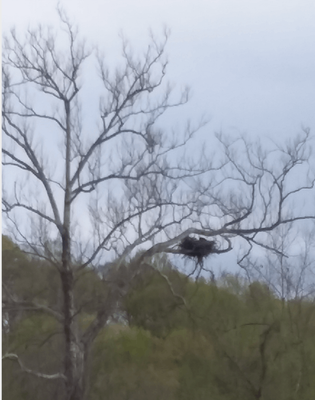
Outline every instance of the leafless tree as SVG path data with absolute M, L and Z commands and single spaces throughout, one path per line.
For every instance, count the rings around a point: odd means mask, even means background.
M 78 325 L 79 312 L 74 295 L 77 274 L 84 269 L 96 267 L 115 258 L 117 269 L 131 253 L 143 249 L 138 262 L 160 252 L 182 254 L 180 243 L 190 234 L 213 239 L 216 243 L 213 253 L 228 252 L 243 239 L 249 249 L 240 256 L 240 262 L 244 261 L 254 247 L 273 249 L 266 239 L 266 234 L 281 225 L 299 220 L 315 218 L 313 210 L 303 213 L 298 207 L 292 212 L 292 200 L 314 189 L 314 177 L 310 168 L 310 132 L 306 129 L 290 143 L 271 149 L 243 138 L 233 139 L 217 134 L 215 151 L 197 151 L 201 148 L 195 138 L 204 121 L 194 125 L 188 122 L 176 132 L 167 127 L 168 110 L 185 104 L 189 98 L 189 91 L 185 89 L 176 100 L 172 87 L 164 81 L 168 62 L 164 54 L 169 32 L 164 32 L 160 41 L 151 33 L 146 51 L 137 56 L 126 40 L 122 39 L 122 64 L 111 72 L 99 52 L 89 51 L 65 13 L 58 9 L 64 35 L 59 37 L 54 30 L 44 27 L 29 29 L 22 40 L 14 30 L 3 39 L 3 95 L 2 112 L 4 184 L 3 203 L 5 228 L 13 230 L 17 242 L 24 245 L 26 251 L 51 263 L 59 272 L 63 296 L 61 308 L 37 304 L 31 306 L 55 317 L 63 327 L 65 348 L 62 371 L 52 375 L 33 371 L 36 376 L 65 381 L 65 399 L 79 400 L 86 396 L 86 371 L 89 351 L 94 340 L 109 319 L 116 300 L 114 289 L 100 308 L 93 322 L 83 332 Z M 85 74 L 84 66 L 97 59 L 98 74 Z M 88 121 L 99 100 L 98 126 Z M 33 373 L 15 354 L 6 354 L 7 358 L 18 360 L 23 371 Z M 59 252 L 50 243 L 61 243 Z M 97 101 L 88 90 L 92 84 L 93 90 Z M 295 171 L 301 175 L 296 180 Z
M 307 298 L 314 298 L 315 288 L 315 282 L 314 275 L 315 271 L 314 256 L 315 252 L 314 229 L 308 229 L 305 225 L 303 230 L 299 229 L 291 223 L 285 225 L 281 225 L 269 234 L 269 247 L 278 250 L 277 252 L 268 252 L 262 257 L 257 258 L 249 257 L 242 266 L 246 271 L 247 277 L 251 280 L 257 280 L 265 282 L 276 296 L 286 302 L 293 300 L 298 301 Z

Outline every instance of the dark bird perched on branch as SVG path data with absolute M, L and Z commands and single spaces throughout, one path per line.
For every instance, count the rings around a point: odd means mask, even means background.
M 197 263 L 201 265 L 203 264 L 203 259 L 210 255 L 210 254 L 215 252 L 216 246 L 216 241 L 209 241 L 204 238 L 200 237 L 199 240 L 188 236 L 181 241 L 179 245 L 180 253 L 188 257 L 197 258 Z

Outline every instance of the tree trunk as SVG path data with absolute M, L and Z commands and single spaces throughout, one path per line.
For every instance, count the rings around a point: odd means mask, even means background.
M 64 231 L 62 237 L 62 268 L 60 273 L 63 296 L 63 305 L 65 345 L 64 364 L 64 373 L 66 377 L 66 400 L 83 400 L 85 392 L 84 384 L 85 366 L 84 348 L 81 343 L 74 301 L 74 272 L 71 263 L 71 246 L 69 230 L 70 220 L 70 207 L 69 202 L 65 201 L 65 206 Z
M 85 379 L 87 359 L 86 349 L 81 340 L 80 334 L 75 313 L 73 297 L 73 289 L 74 277 L 72 271 L 61 272 L 64 303 L 64 324 L 65 344 L 64 367 L 64 373 L 67 379 L 65 384 L 66 388 L 66 400 L 83 400 L 85 396 Z

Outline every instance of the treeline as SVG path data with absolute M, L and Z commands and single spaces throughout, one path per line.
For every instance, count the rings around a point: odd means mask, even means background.
M 267 285 L 261 282 L 249 283 L 235 275 L 224 275 L 215 282 L 203 279 L 193 280 L 180 273 L 162 256 L 154 260 L 155 267 L 130 265 L 125 267 L 120 280 L 114 279 L 114 273 L 102 274 L 90 271 L 77 275 L 77 287 L 79 303 L 75 305 L 80 310 L 82 331 L 94 317 L 97 311 L 105 302 L 113 284 L 118 286 L 120 295 L 114 305 L 111 320 L 97 337 L 89 362 L 89 400 L 132 400 L 248 400 L 252 399 L 306 400 L 315 399 L 315 303 L 309 298 L 298 298 L 288 301 L 277 298 Z M 60 354 L 63 350 L 61 326 L 54 316 L 46 312 L 45 306 L 57 310 L 61 306 L 59 277 L 55 269 L 42 261 L 30 259 L 7 238 L 3 238 L 3 354 L 19 354 L 19 362 L 10 356 L 3 360 L 3 399 L 59 399 L 62 393 L 60 381 L 33 375 L 28 370 L 51 374 L 60 369 Z

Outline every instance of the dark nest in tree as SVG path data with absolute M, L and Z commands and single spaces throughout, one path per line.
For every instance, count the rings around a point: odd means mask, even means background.
M 212 253 L 214 253 L 216 248 L 216 242 L 214 241 L 207 240 L 201 237 L 198 239 L 194 238 L 188 236 L 188 237 L 184 238 L 179 245 L 180 253 L 187 257 L 196 259 L 198 264 L 202 265 L 204 259 Z

